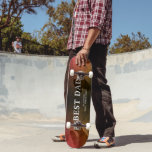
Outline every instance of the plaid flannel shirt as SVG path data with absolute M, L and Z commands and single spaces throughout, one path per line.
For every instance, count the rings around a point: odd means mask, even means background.
M 67 47 L 68 51 L 70 49 L 75 49 L 75 48 L 83 46 L 86 39 L 88 35 L 88 32 L 89 28 L 93 27 L 97 27 L 101 31 L 94 43 L 99 44 L 105 45 L 110 44 L 110 42 L 112 35 L 112 0 L 78 0 L 78 1 L 75 7 L 73 15 L 74 24 L 72 23 L 71 31 L 69 37 Z

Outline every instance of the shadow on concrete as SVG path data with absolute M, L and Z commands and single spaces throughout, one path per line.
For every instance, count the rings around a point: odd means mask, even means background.
M 119 147 L 128 145 L 134 143 L 143 143 L 152 142 L 152 135 L 126 135 L 124 136 L 117 136 L 116 139 L 116 143 L 114 147 Z M 90 144 L 92 145 L 85 146 L 80 149 L 95 149 L 94 146 L 94 142 L 96 141 L 98 140 L 96 139 L 90 139 L 86 142 L 93 142 L 93 143 Z
M 152 135 L 148 135 L 150 134 L 146 135 L 130 135 L 120 136 L 116 137 L 116 143 L 115 147 L 123 146 L 134 143 L 141 143 L 152 142 Z
M 94 142 L 98 140 L 99 139 L 88 139 L 87 142 Z

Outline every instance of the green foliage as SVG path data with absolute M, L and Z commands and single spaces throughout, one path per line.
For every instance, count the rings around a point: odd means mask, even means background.
M 20 18 L 18 18 L 14 23 L 12 26 L 8 27 L 5 28 L 1 30 L 1 35 L 3 39 L 2 40 L 2 50 L 8 51 L 12 51 L 13 50 L 12 46 L 12 42 L 14 41 L 16 36 L 21 36 L 23 32 L 22 28 L 23 26 L 20 20 Z M 3 18 L 3 20 L 6 20 L 6 18 Z
M 30 33 L 25 33 L 25 31 L 22 35 L 22 43 L 23 47 L 22 52 L 28 54 L 34 54 L 45 55 L 43 54 L 48 55 L 53 55 L 53 53 L 52 48 L 51 48 L 47 45 L 42 45 L 38 42 L 37 38 L 33 38 Z
M 66 51 L 66 47 L 68 38 L 70 32 L 72 19 L 74 6 L 75 6 L 75 1 L 73 0 L 70 3 L 63 1 L 58 5 L 56 9 L 52 7 L 49 8 L 47 12 L 49 15 L 49 22 L 46 24 L 44 26 L 41 32 L 41 40 L 42 44 L 47 45 L 49 45 L 54 51 L 54 55 L 66 55 L 69 53 Z
M 119 53 L 128 52 L 139 50 L 150 48 L 151 46 L 150 42 L 149 41 L 148 42 L 149 38 L 145 37 L 145 35 L 140 32 L 137 32 L 137 34 L 132 33 L 131 38 L 128 34 L 126 35 L 122 35 L 122 33 L 118 39 L 117 37 L 116 43 L 113 44 L 110 49 L 110 53 L 113 54 Z
M 30 35 L 32 34 L 24 32 L 23 31 L 22 29 L 23 25 L 21 23 L 20 18 L 17 19 L 19 20 L 16 20 L 12 26 L 4 28 L 3 30 L 2 28 L 2 33 L 1 33 L 3 38 L 2 43 L 2 50 L 9 51 L 7 52 L 12 52 L 15 50 L 12 47 L 12 42 L 16 40 L 16 36 L 20 36 L 22 38 L 21 42 L 22 40 L 23 50 L 22 48 L 22 53 L 33 54 L 40 54 L 51 55 L 49 54 L 53 55 L 53 53 L 52 48 L 51 48 L 47 45 L 41 45 L 38 41 L 36 37 Z
M 0 29 L 2 29 L 6 27 L 10 26 L 15 22 L 18 17 L 22 17 L 20 16 L 24 13 L 26 13 L 30 14 L 35 13 L 36 15 L 36 10 L 35 12 L 34 8 L 43 6 L 50 7 L 52 6 L 48 5 L 51 3 L 49 2 L 54 2 L 54 0 L 2 0 L 2 2 L 0 4 Z M 3 23 L 3 18 L 6 18 L 6 21 L 4 22 Z M 13 21 L 12 19 L 13 17 Z
M 32 13 L 36 14 L 36 12 L 34 8 L 41 7 L 43 6 L 51 8 L 50 3 L 50 2 L 54 2 L 54 0 L 1 0 L 0 7 L 0 50 L 4 48 L 2 47 L 3 41 L 7 41 L 8 40 L 3 40 L 2 34 L 2 30 L 8 27 L 11 27 L 16 21 L 17 23 L 18 18 L 20 18 L 21 17 L 23 13 L 34 14 Z

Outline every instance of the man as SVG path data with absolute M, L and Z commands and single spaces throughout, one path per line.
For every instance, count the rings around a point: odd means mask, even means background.
M 113 109 L 111 95 L 110 87 L 107 85 L 107 81 L 105 76 L 106 70 L 106 59 L 108 47 L 112 36 L 112 0 L 78 0 L 75 7 L 74 11 L 73 22 L 68 42 L 67 49 L 70 51 L 68 65 L 70 60 L 74 56 L 76 56 L 76 64 L 79 66 L 85 66 L 86 61 L 88 57 L 92 64 L 94 76 L 92 80 L 92 99 L 96 114 L 96 128 L 100 137 L 100 138 L 97 142 L 107 146 L 113 146 L 115 142 L 113 136 L 114 138 L 114 129 L 116 122 L 113 113 Z M 67 65 L 67 70 L 65 76 L 65 90 L 64 95 L 66 99 L 68 67 Z M 54 137 L 54 141 L 61 141 L 66 140 L 64 135 Z M 95 145 L 96 147 L 96 142 Z
M 20 37 L 17 36 L 16 39 L 17 40 L 12 43 L 12 47 L 14 48 L 14 52 L 17 53 L 21 53 L 22 45 L 21 40 L 20 42 Z

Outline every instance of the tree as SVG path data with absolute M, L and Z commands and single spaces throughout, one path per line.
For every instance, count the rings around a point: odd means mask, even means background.
M 117 37 L 116 43 L 113 44 L 110 48 L 110 52 L 111 54 L 118 53 L 129 52 L 139 50 L 150 48 L 151 46 L 150 42 L 149 41 L 148 42 L 149 38 L 145 37 L 145 35 L 140 32 L 137 32 L 137 34 L 132 33 L 132 34 L 130 37 L 127 33 L 127 35 L 122 35 L 122 33 L 118 39 Z
M 48 55 L 53 55 L 53 50 L 47 45 L 43 45 L 39 43 L 36 37 L 31 36 L 31 34 L 29 33 L 24 32 L 22 35 L 22 42 L 23 46 L 22 51 L 24 53 L 30 54 L 34 54 L 45 55 L 43 54 Z
M 75 1 L 74 0 L 70 0 L 72 1 L 70 3 L 63 1 L 58 5 L 56 9 L 52 7 L 49 8 L 47 12 L 49 16 L 49 21 L 47 24 L 46 23 L 42 29 L 41 37 L 41 41 L 43 43 L 41 44 L 48 45 L 55 51 L 54 54 L 55 55 L 65 55 L 67 54 L 66 50 L 66 46 L 68 38 L 70 32 L 72 19 L 73 13 L 73 9 L 75 5 Z
M 55 1 L 53 0 L 2 0 L 2 2 L 0 4 L 0 50 L 2 47 L 2 38 L 1 33 L 2 29 L 7 28 L 5 27 L 9 27 L 14 24 L 15 21 L 18 20 L 19 16 L 20 18 L 23 13 L 30 13 L 28 14 L 36 13 L 36 10 L 35 12 L 34 8 L 44 6 L 51 8 L 51 5 L 50 7 L 49 3 Z
M 12 51 L 12 49 L 13 49 L 11 45 L 12 45 L 12 43 L 15 39 L 16 36 L 21 36 L 23 32 L 22 28 L 23 26 L 20 20 L 20 18 L 17 18 L 19 19 L 15 21 L 12 25 L 13 26 L 7 27 L 1 30 L 2 35 L 1 36 L 3 37 L 2 44 L 2 50 L 8 51 Z
M 2 48 L 3 50 L 11 52 L 15 50 L 12 47 L 12 42 L 16 40 L 16 36 L 20 36 L 22 39 L 23 48 L 22 49 L 22 53 L 33 54 L 38 54 L 53 55 L 53 50 L 47 45 L 41 45 L 38 40 L 35 34 L 37 33 L 35 31 L 32 36 L 30 33 L 23 32 L 22 28 L 23 26 L 20 20 L 20 18 L 17 18 L 19 19 L 15 21 L 12 26 L 2 29 L 2 35 L 3 39 L 2 44 L 3 47 Z

